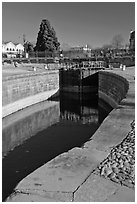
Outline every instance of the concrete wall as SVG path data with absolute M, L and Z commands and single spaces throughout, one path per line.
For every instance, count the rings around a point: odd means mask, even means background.
M 4 157 L 10 150 L 11 150 L 15 147 L 21 144 L 26 140 L 31 137 L 37 134 L 37 133 L 58 122 L 59 120 L 60 113 L 59 102 L 49 101 L 44 101 L 44 102 L 36 104 L 27 108 L 26 108 L 20 112 L 20 111 L 10 115 L 7 117 L 3 118 L 2 125 L 3 125 L 2 136 L 2 151 Z
M 106 102 L 112 107 L 115 108 L 122 99 L 125 98 L 127 92 L 129 87 L 128 81 L 124 78 L 114 73 L 113 73 L 106 71 L 101 71 L 97 74 L 99 74 L 98 80 L 98 92 L 99 98 L 103 99 Z
M 2 113 L 3 117 L 21 109 L 31 105 L 42 101 L 45 100 L 50 97 L 58 91 L 59 87 L 59 76 L 58 71 L 44 71 L 46 72 L 36 73 L 30 73 L 4 77 L 2 83 L 2 104 L 3 108 L 2 109 Z

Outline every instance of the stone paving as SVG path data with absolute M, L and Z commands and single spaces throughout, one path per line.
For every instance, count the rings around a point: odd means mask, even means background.
M 135 122 L 134 120 L 131 124 L 132 129 L 127 136 L 121 143 L 111 150 L 111 152 L 107 158 L 103 161 L 97 169 L 96 172 L 98 174 L 113 181 L 134 189 L 135 185 Z

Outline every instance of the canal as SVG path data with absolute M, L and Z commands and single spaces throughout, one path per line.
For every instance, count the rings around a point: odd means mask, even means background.
M 34 105 L 17 112 L 4 118 L 2 122 L 2 148 L 3 152 L 2 171 L 2 193 L 3 201 L 13 192 L 15 187 L 22 179 L 35 170 L 60 154 L 69 150 L 75 147 L 81 147 L 85 142 L 89 140 L 98 128 L 104 119 L 112 109 L 104 102 L 98 99 L 97 94 L 89 94 L 87 98 L 87 96 L 81 96 L 74 94 L 62 93 L 59 97 L 53 100 L 49 100 Z

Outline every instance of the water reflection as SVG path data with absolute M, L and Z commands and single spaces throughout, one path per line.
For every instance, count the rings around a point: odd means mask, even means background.
M 60 111 L 59 106 L 59 102 L 49 101 L 44 102 L 46 103 L 40 103 L 24 109 L 21 111 L 16 112 L 16 113 L 4 118 L 2 122 L 2 127 L 3 125 L 2 132 L 2 139 L 3 139 L 2 143 L 3 147 L 2 149 L 3 155 L 5 155 L 11 150 L 15 147 L 21 144 L 27 139 L 31 137 L 37 133 L 58 122 L 59 122 Z
M 25 109 L 3 119 L 3 155 L 8 154 L 3 160 L 2 167 L 3 169 L 2 173 L 3 191 L 3 200 L 10 195 L 15 187 L 19 182 L 21 180 L 36 169 L 60 154 L 67 151 L 72 148 L 82 146 L 94 133 L 99 126 L 100 121 L 99 118 L 100 113 L 99 113 L 97 96 L 89 96 L 89 99 L 85 98 L 80 98 L 73 94 L 73 97 L 67 94 L 61 94 L 59 98 L 55 101 L 47 101 L 35 105 Z M 13 151 L 8 151 L 14 149 Z
M 81 99 L 80 96 L 73 94 L 73 98 L 72 95 L 70 98 L 70 94 L 64 93 L 59 95 L 61 99 L 60 102 L 60 113 L 61 111 L 60 118 L 63 119 L 70 120 L 74 122 L 79 122 L 82 124 L 92 124 L 90 123 L 98 124 L 99 119 L 98 112 L 98 99 L 97 95 L 90 94 L 88 98 L 83 96 Z

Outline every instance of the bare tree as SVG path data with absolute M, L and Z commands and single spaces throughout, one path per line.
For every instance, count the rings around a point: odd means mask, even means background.
M 126 43 L 124 46 L 126 50 L 128 50 L 130 45 L 129 43 Z
M 124 39 L 123 38 L 121 34 L 117 34 L 119 35 L 115 35 L 112 40 L 112 44 L 113 48 L 118 49 L 122 48 L 123 46 Z
M 66 50 L 70 50 L 71 46 L 70 45 L 66 43 L 62 43 L 61 47 L 60 45 L 61 50 L 68 51 Z
M 108 50 L 112 48 L 112 44 L 104 44 L 102 47 L 103 50 Z

